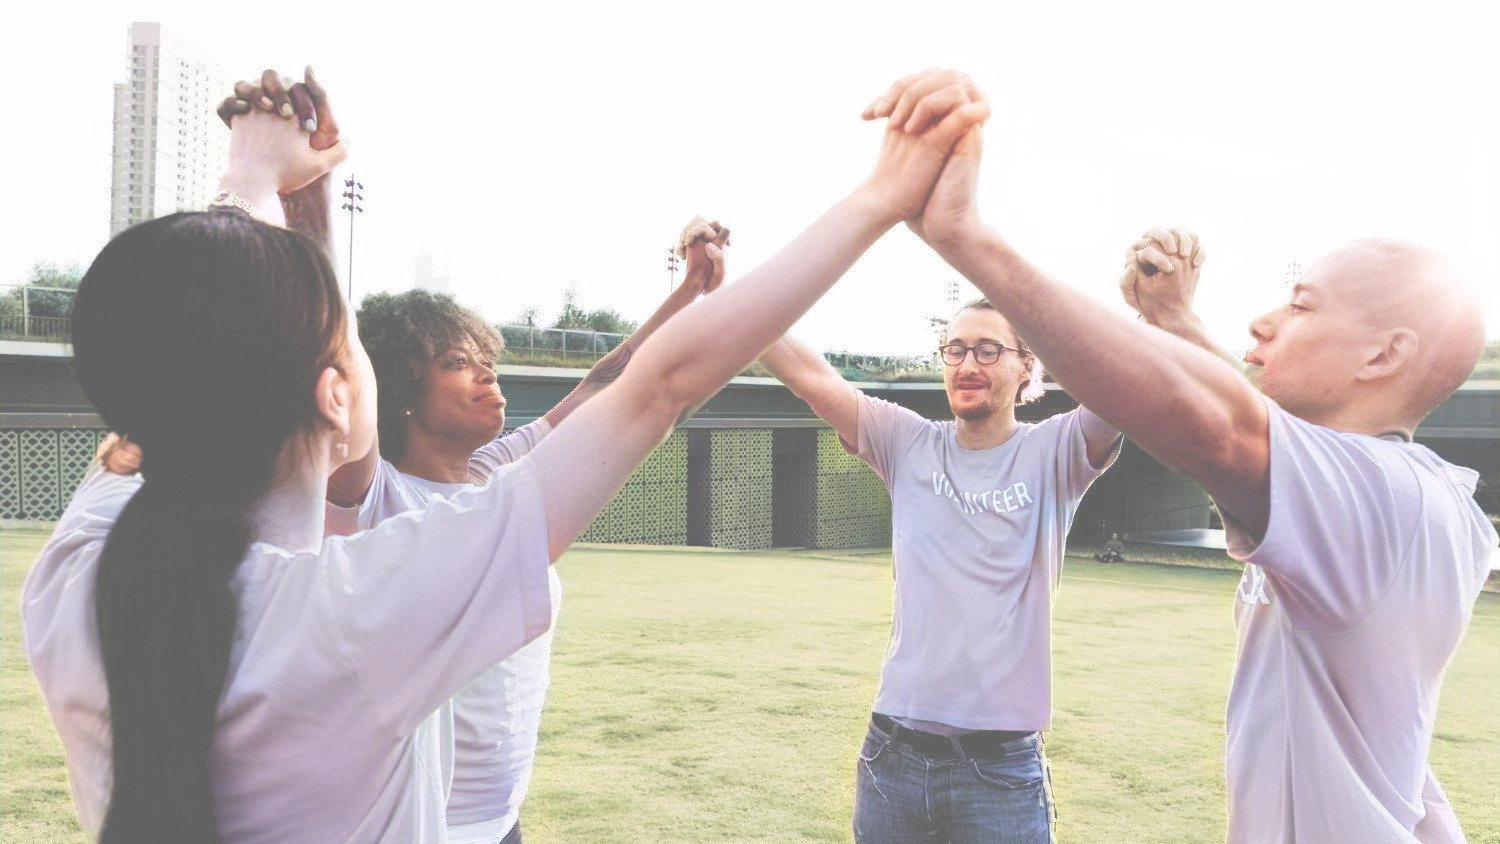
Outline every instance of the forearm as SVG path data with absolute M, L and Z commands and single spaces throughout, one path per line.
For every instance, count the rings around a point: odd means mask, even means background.
M 280 197 L 286 221 L 286 227 L 305 235 L 318 244 L 328 253 L 332 253 L 331 232 L 330 187 L 331 181 L 330 174 L 325 174 L 299 190 Z
M 817 382 L 831 377 L 842 380 L 842 376 L 830 365 L 825 357 L 801 341 L 787 335 L 779 339 L 761 354 L 758 360 L 769 372 L 795 394 L 806 400 L 806 395 Z
M 1248 430 L 1266 426 L 1264 408 L 1251 385 L 1223 360 L 1189 342 L 1110 312 L 1105 306 L 1047 277 L 1023 259 L 994 230 L 984 227 L 933 247 L 997 305 L 1070 395 L 1163 462 L 1202 481 L 1213 478 L 1236 460 L 1234 449 Z
M 824 356 L 804 343 L 784 335 L 761 355 L 760 362 L 796 396 L 804 402 L 847 442 L 857 442 L 858 436 L 859 391 L 828 363 Z
M 698 296 L 697 290 L 684 284 L 671 293 L 641 326 L 595 364 L 577 386 L 543 416 L 555 428 L 583 403 L 620 377 L 638 347 L 662 325 L 688 305 Z
M 852 266 L 859 256 L 895 223 L 887 207 L 858 192 L 838 204 L 763 265 L 695 305 L 692 319 L 671 319 L 637 350 L 629 376 L 640 370 L 643 384 L 652 384 L 666 398 L 684 409 L 700 404 L 775 341 Z
M 1209 337 L 1202 321 L 1193 313 L 1146 317 L 1147 322 L 1194 345 L 1227 362 L 1238 371 L 1240 367 L 1239 362 L 1220 347 Z

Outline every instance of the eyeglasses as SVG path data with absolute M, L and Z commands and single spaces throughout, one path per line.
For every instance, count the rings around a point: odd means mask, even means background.
M 1023 355 L 1027 353 L 1023 350 L 988 341 L 983 341 L 971 347 L 958 342 L 954 342 L 938 347 L 945 363 L 950 366 L 960 366 L 971 351 L 973 352 L 976 362 L 983 365 L 992 364 L 998 361 L 1002 352 L 1011 351 Z

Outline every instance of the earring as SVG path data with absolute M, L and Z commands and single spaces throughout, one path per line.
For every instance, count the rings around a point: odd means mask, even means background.
M 339 453 L 340 459 L 347 460 L 349 453 L 349 445 L 347 441 L 344 441 L 336 444 L 336 448 Z
M 412 415 L 412 410 L 408 408 L 404 410 L 404 415 L 408 417 Z

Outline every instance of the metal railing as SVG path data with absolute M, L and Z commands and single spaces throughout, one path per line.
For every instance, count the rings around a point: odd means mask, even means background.
M 66 342 L 70 335 L 70 314 L 75 290 L 30 285 L 0 285 L 0 339 L 15 339 L 45 342 Z M 619 346 L 628 335 L 588 330 L 547 328 L 530 325 L 501 324 L 497 326 L 505 342 L 507 357 L 521 362 L 532 361 L 584 362 L 597 360 Z M 898 356 L 857 354 L 839 351 L 825 353 L 825 358 L 836 368 L 876 374 L 894 374 L 906 372 L 926 372 L 936 369 L 935 356 Z
M 66 342 L 70 335 L 70 314 L 76 291 L 62 288 L 43 287 L 32 285 L 0 285 L 0 338 L 50 342 Z
M 627 335 L 586 330 L 545 328 L 525 325 L 498 325 L 500 332 L 505 341 L 505 351 L 510 357 L 533 358 L 551 358 L 597 360 L 621 344 Z

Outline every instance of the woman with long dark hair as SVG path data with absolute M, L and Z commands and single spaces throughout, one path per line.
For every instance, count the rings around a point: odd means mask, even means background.
M 643 345 L 624 374 L 521 460 L 497 470 L 487 482 L 349 537 L 322 537 L 329 475 L 372 450 L 376 384 L 325 252 L 304 237 L 232 210 L 177 214 L 138 225 L 109 242 L 84 276 L 73 314 L 75 366 L 86 393 L 109 427 L 141 445 L 140 480 L 104 473 L 81 486 L 23 589 L 24 644 L 63 742 L 82 827 L 105 842 L 308 842 L 441 840 L 444 812 L 418 783 L 435 763 L 436 743 L 418 735 L 419 724 L 472 679 L 541 633 L 551 624 L 547 571 L 681 415 L 709 397 L 781 334 L 888 228 L 918 214 L 956 140 L 987 117 L 988 107 L 960 75 L 935 71 L 921 76 L 887 127 L 874 175 L 767 263 L 694 308 L 693 319 L 672 319 Z M 236 118 L 223 204 L 275 215 L 278 196 L 326 172 L 335 159 L 310 151 L 300 125 L 263 113 Z M 717 247 L 704 243 L 694 258 L 717 261 Z

